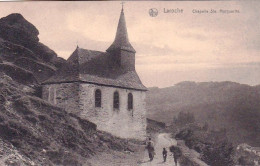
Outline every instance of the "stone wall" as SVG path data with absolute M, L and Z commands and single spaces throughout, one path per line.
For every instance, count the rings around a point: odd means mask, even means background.
M 65 108 L 66 111 L 76 113 L 76 114 L 79 113 L 80 109 L 79 108 L 79 84 L 77 83 L 63 83 L 61 84 L 57 84 L 43 85 L 42 92 L 42 98 L 47 101 L 51 103 L 60 107 Z
M 121 51 L 121 55 L 120 53 L 121 57 L 120 56 L 121 60 L 121 66 L 124 70 L 129 71 L 134 71 L 135 69 L 135 53 L 130 52 L 122 50 Z
M 121 89 L 122 88 L 117 88 L 102 86 L 91 84 L 82 84 L 79 86 L 80 90 L 80 101 L 79 105 L 81 110 L 81 116 L 96 124 L 97 124 L 97 129 L 105 131 L 122 138 L 132 138 L 137 139 L 144 140 L 146 136 L 146 129 L 145 92 L 141 91 Z M 101 107 L 99 108 L 95 107 L 95 89 L 100 89 L 102 94 L 101 103 Z M 120 100 L 119 109 L 113 109 L 113 95 L 115 91 L 118 91 Z M 128 93 L 133 93 L 133 110 L 128 110 L 127 106 L 128 102 Z
M 63 83 L 59 84 L 44 85 L 42 91 L 42 97 L 47 101 L 60 107 L 65 108 L 69 112 L 73 112 L 90 121 L 96 124 L 98 130 L 106 131 L 116 136 L 123 138 L 131 138 L 135 139 L 144 140 L 146 136 L 146 127 L 145 92 L 141 91 L 132 90 L 128 90 L 120 88 L 116 88 L 91 84 Z M 115 91 L 119 91 L 119 98 L 120 100 L 119 109 L 113 109 L 113 95 Z M 101 107 L 95 107 L 95 92 L 96 88 L 101 90 Z M 128 93 L 133 93 L 133 110 L 128 110 Z
M 186 146 L 185 141 L 181 140 L 177 140 L 177 146 L 181 149 L 182 153 L 182 155 L 179 160 L 180 164 L 180 165 L 191 166 L 208 166 L 205 162 L 200 159 L 200 154 L 194 150 L 192 149 L 190 149 Z

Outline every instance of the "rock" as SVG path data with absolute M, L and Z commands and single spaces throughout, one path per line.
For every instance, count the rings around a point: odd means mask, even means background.
M 0 29 L 1 29 L 0 33 L 0 37 L 6 40 L 16 44 L 22 45 L 26 47 L 30 47 L 38 43 L 39 39 L 38 37 L 39 33 L 35 26 L 26 20 L 21 14 L 15 13 L 14 13 L 0 19 Z
M 27 157 L 18 152 L 12 145 L 13 144 L 7 143 L 9 142 L 3 141 L 0 137 L 0 160 L 1 166 L 26 166 L 32 166 L 33 161 L 32 161 Z
M 33 73 L 32 73 L 17 66 L 12 64 L 0 64 L 0 71 L 4 73 L 10 77 L 14 80 L 20 83 L 25 85 L 32 84 L 38 84 L 38 82 L 36 78 L 34 77 Z
M 27 70 L 32 72 L 36 78 L 39 82 L 42 82 L 47 79 L 55 73 L 56 69 L 55 67 L 45 64 L 46 63 L 41 63 L 31 59 L 25 58 L 20 58 L 15 61 L 14 64 Z
M 0 96 L 0 105 L 5 103 L 6 99 L 1 93 Z
M 4 72 L 18 82 L 24 84 L 34 84 L 37 82 L 41 82 L 47 79 L 55 73 L 57 69 L 55 66 L 59 67 L 63 64 L 65 60 L 61 58 L 58 58 L 56 53 L 48 47 L 41 43 L 39 41 L 38 37 L 39 33 L 35 26 L 29 22 L 20 14 L 14 13 L 0 19 L 0 65 L 1 63 L 0 70 Z M 4 60 L 5 64 L 2 64 Z
M 0 30 L 1 28 L 0 34 L 0 38 L 1 38 L 12 43 L 20 45 L 25 47 L 33 52 L 37 57 L 45 62 L 51 62 L 52 58 L 57 58 L 57 54 L 52 50 L 43 44 L 39 42 L 39 37 L 38 39 L 39 32 L 34 25 L 27 21 L 21 14 L 15 13 L 0 19 Z
M 57 68 L 62 68 L 60 67 L 66 63 L 66 60 L 60 57 L 54 57 L 51 61 L 52 64 Z
M 57 58 L 57 54 L 55 52 L 45 45 L 39 42 L 39 43 L 36 44 L 31 47 L 29 47 L 36 55 L 39 58 L 45 62 L 51 62 L 51 61 L 53 58 Z
M 5 82 L 9 83 L 13 81 L 11 77 L 7 75 L 3 72 L 0 71 L 0 83 L 1 83 Z M 2 84 L 0 84 L 0 85 L 1 85 Z
M 11 62 L 15 61 L 16 59 L 24 57 L 25 58 L 27 58 L 35 60 L 39 60 L 37 56 L 30 50 L 21 45 L 15 44 L 8 41 L 4 40 L 0 38 L 0 58 L 1 58 L 6 61 Z

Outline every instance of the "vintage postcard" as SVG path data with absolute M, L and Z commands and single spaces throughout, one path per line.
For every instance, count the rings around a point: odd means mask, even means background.
M 260 166 L 260 11 L 260 1 L 246 1 L 34 1 L 0 2 L 0 166 L 139 166 Z

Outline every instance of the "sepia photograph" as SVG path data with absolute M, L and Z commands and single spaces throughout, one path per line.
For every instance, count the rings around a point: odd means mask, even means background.
M 0 166 L 260 166 L 260 1 L 253 0 L 241 1 L 198 1 L 4 1 L 0 2 Z

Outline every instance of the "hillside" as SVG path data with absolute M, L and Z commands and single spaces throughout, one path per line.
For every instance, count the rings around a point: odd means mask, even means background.
M 76 165 L 89 165 L 93 166 L 105 163 L 109 165 L 119 165 L 115 163 L 129 162 L 124 165 L 130 165 L 137 162 L 138 157 L 134 156 L 133 152 L 136 151 L 135 147 L 140 146 L 140 142 L 136 141 L 126 140 L 115 137 L 107 133 L 96 130 L 96 125 L 88 121 L 83 119 L 72 113 L 68 113 L 63 109 L 49 103 L 41 99 L 41 92 L 40 83 L 47 79 L 54 74 L 65 61 L 64 59 L 58 57 L 55 52 L 40 42 L 38 37 L 39 31 L 20 14 L 12 14 L 0 19 L 0 165 L 22 165 Z M 97 156 L 103 156 L 100 160 Z M 114 160 L 116 156 L 119 160 Z
M 0 159 L 0 163 L 3 162 L 8 165 L 9 160 L 17 164 L 21 162 L 25 165 L 33 165 L 32 163 L 39 165 L 80 165 L 87 164 L 89 158 L 97 154 L 104 153 L 114 153 L 114 151 L 125 152 L 133 152 L 135 144 L 130 141 L 125 140 L 114 137 L 112 135 L 96 130 L 96 125 L 73 114 L 69 114 L 64 110 L 49 103 L 35 96 L 35 90 L 31 87 L 16 83 L 8 76 L 4 74 L 0 74 L 0 98 L 1 102 L 0 107 Z M 11 158 L 15 155 L 15 158 Z
M 203 124 L 207 122 L 211 129 L 219 130 L 220 129 L 226 128 L 229 139 L 236 144 L 243 143 L 245 142 L 253 146 L 260 146 L 260 95 L 259 86 L 255 87 L 231 82 L 206 82 L 202 83 L 188 82 L 182 82 L 171 87 L 165 88 L 151 88 L 148 93 L 146 101 L 147 103 L 147 114 L 149 118 L 168 123 L 173 122 L 173 117 L 178 115 L 178 113 L 182 111 L 187 112 L 191 112 L 194 114 L 197 121 Z

